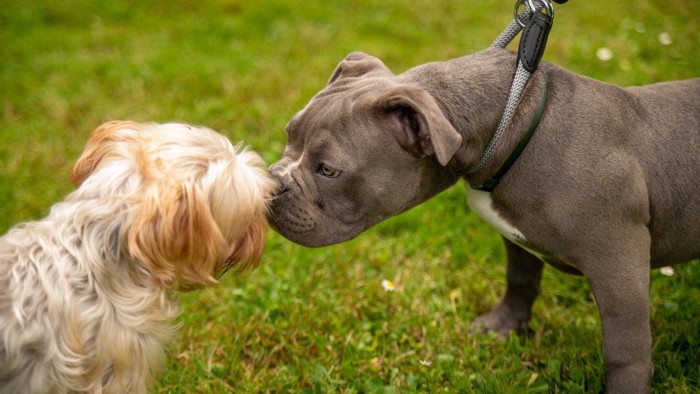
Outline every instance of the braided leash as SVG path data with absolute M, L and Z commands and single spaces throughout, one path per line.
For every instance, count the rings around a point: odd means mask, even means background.
M 489 160 L 504 131 L 506 126 L 510 121 L 521 98 L 526 85 L 530 77 L 535 71 L 543 54 L 549 32 L 553 23 L 554 13 L 553 6 L 549 0 L 517 0 L 514 11 L 515 18 L 493 43 L 490 48 L 504 48 L 523 30 L 519 47 L 516 71 L 510 90 L 504 113 L 493 137 L 477 164 L 468 170 L 467 174 L 472 174 L 481 170 Z M 561 0 L 557 3 L 563 3 L 568 0 Z

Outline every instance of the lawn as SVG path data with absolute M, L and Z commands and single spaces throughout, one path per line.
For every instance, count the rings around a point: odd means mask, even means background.
M 153 393 L 276 393 L 551 392 L 598 392 L 605 389 L 599 318 L 586 280 L 545 268 L 542 297 L 535 304 L 531 336 L 502 341 L 491 335 L 472 334 L 467 324 L 496 303 L 504 291 L 505 255 L 498 234 L 468 209 L 461 184 L 419 207 L 379 225 L 348 243 L 313 250 L 292 244 L 270 230 L 263 259 L 257 270 L 238 276 L 226 275 L 218 287 L 182 295 L 179 339 L 169 347 L 167 364 L 152 387 Z M 206 125 L 257 150 L 269 164 L 280 158 L 285 142 L 284 125 L 325 83 L 336 65 L 349 51 L 362 50 L 380 57 L 396 73 L 418 64 L 460 56 L 486 48 L 512 18 L 513 1 L 285 0 L 148 1 L 10 0 L 0 6 L 0 231 L 47 214 L 49 207 L 73 189 L 66 174 L 94 127 L 107 120 L 178 121 Z M 572 0 L 556 8 L 555 24 L 544 59 L 584 75 L 620 85 L 634 85 L 700 76 L 700 3 L 696 0 L 636 0 L 602 1 Z M 673 277 L 652 272 L 652 327 L 654 335 L 655 393 L 691 393 L 700 391 L 700 260 L 676 267 Z M 380 284 L 386 278 L 396 285 L 390 293 Z

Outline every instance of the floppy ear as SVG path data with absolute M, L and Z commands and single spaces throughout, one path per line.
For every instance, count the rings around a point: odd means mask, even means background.
M 145 125 L 130 121 L 111 121 L 101 125 L 93 131 L 80 157 L 69 173 L 72 183 L 77 187 L 93 172 L 104 158 L 114 152 L 115 144 L 135 139 L 134 132 L 145 128 Z
M 421 88 L 409 86 L 399 86 L 388 91 L 379 98 L 377 103 L 386 118 L 389 128 L 402 148 L 417 157 L 435 155 L 441 165 L 446 166 L 460 146 L 462 138 L 445 116 L 432 96 Z
M 258 264 L 261 258 L 265 243 L 265 238 L 267 230 L 267 220 L 265 216 L 262 216 L 251 223 L 240 241 L 236 243 L 233 247 L 227 262 L 230 266 L 235 266 L 235 273 L 241 272 L 249 268 L 255 268 Z M 229 270 L 227 266 L 224 270 Z
M 383 74 L 393 75 L 390 70 L 386 67 L 380 59 L 362 52 L 357 51 L 351 53 L 342 61 L 338 65 L 329 80 L 328 85 L 340 79 L 376 74 L 380 75 Z
M 132 257 L 142 262 L 152 275 L 165 287 L 174 284 L 183 289 L 216 283 L 216 268 L 223 263 L 226 244 L 223 236 L 211 213 L 207 199 L 198 187 L 190 182 L 177 184 L 161 185 L 145 192 L 141 202 L 134 213 L 134 218 L 126 236 L 128 251 Z

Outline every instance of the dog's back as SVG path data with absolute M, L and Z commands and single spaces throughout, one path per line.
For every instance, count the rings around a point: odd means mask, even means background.
M 633 110 L 639 114 L 639 121 L 633 131 L 639 134 L 630 137 L 640 139 L 640 151 L 637 156 L 644 168 L 647 179 L 654 179 L 654 182 L 647 182 L 651 218 L 649 228 L 653 241 L 651 255 L 653 265 L 659 266 L 686 261 L 700 256 L 700 191 L 700 82 L 700 78 L 689 80 L 668 82 L 626 89 L 633 98 Z
M 106 272 L 95 272 L 96 262 L 85 263 L 85 257 L 80 254 L 81 242 L 73 222 L 68 217 L 70 209 L 64 202 L 53 207 L 51 216 L 41 221 L 28 223 L 19 226 L 0 238 L 0 393 L 52 393 L 66 390 L 71 391 L 102 390 L 93 384 L 100 381 L 102 389 L 117 388 L 123 384 L 144 393 L 150 373 L 148 364 L 159 364 L 163 354 L 160 344 L 166 338 L 157 338 L 151 333 L 139 343 L 130 339 L 139 335 L 119 316 L 124 314 L 106 292 L 100 290 L 105 284 Z M 134 366 L 128 375 L 129 381 L 114 382 L 114 369 L 120 367 L 111 361 L 123 357 L 127 365 L 139 359 L 139 353 L 150 362 Z M 137 313 L 138 305 L 133 303 L 126 315 Z M 111 285 L 118 286 L 119 278 L 113 276 Z M 171 312 L 160 319 L 164 322 L 171 317 Z M 103 308 L 106 303 L 116 307 L 107 309 Z
M 48 392 L 50 388 L 43 379 L 31 379 L 32 376 L 47 375 L 41 370 L 45 369 L 40 360 L 47 358 L 41 355 L 48 351 L 48 343 L 42 339 L 47 335 L 46 328 L 40 325 L 45 319 L 46 306 L 42 307 L 46 302 L 47 297 L 39 276 L 53 267 L 37 267 L 25 258 L 21 257 L 19 250 L 33 244 L 29 228 L 33 224 L 27 224 L 23 229 L 13 229 L 10 233 L 0 238 L 0 393 Z M 41 250 L 34 251 L 42 254 Z M 35 319 L 34 315 L 40 318 Z
M 69 358 L 70 352 L 62 352 L 64 348 L 71 349 L 70 339 L 78 341 L 78 327 L 63 326 L 70 321 L 72 307 L 68 304 L 78 301 L 64 284 L 66 271 L 76 272 L 78 267 L 64 245 L 54 243 L 52 231 L 59 230 L 51 227 L 48 220 L 23 224 L 0 238 L 0 393 L 47 393 L 73 386 L 71 381 L 57 379 L 58 375 L 71 376 L 75 379 L 81 365 Z M 89 281 L 88 275 L 82 274 L 78 278 Z M 76 372 L 68 373 L 72 362 Z M 61 316 L 60 310 L 65 308 L 65 316 Z M 65 386 L 55 386 L 60 380 Z M 73 337 L 63 335 L 72 331 Z
M 548 160 L 576 170 L 578 174 L 592 172 L 600 179 L 592 182 L 601 194 L 613 196 L 621 192 L 615 189 L 628 188 L 624 193 L 635 193 L 640 199 L 636 206 L 643 207 L 643 213 L 632 212 L 628 215 L 648 216 L 647 225 L 652 241 L 651 264 L 655 267 L 687 261 L 700 256 L 700 169 L 700 78 L 634 87 L 623 88 L 572 73 L 557 66 L 544 62 L 542 66 L 552 82 L 551 101 L 558 103 L 556 111 L 548 112 L 543 121 L 544 129 L 541 133 L 543 150 L 550 151 Z

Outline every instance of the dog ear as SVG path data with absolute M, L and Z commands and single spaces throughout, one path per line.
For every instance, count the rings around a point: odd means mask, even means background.
M 242 272 L 247 269 L 256 267 L 260 260 L 264 247 L 267 228 L 267 220 L 265 216 L 261 216 L 259 219 L 253 222 L 248 226 L 247 230 L 240 241 L 233 245 L 232 249 L 229 254 L 228 264 L 235 265 L 234 273 Z M 230 267 L 227 267 L 223 270 L 226 270 Z
M 196 180 L 176 180 L 167 176 L 152 182 L 140 196 L 126 237 L 128 253 L 143 264 L 160 285 L 186 290 L 216 283 L 216 277 L 231 269 L 238 273 L 248 268 L 254 268 L 259 262 L 264 246 L 267 227 L 267 205 L 278 184 L 261 167 L 262 159 L 252 152 L 245 151 L 236 153 L 235 159 L 209 163 L 206 171 L 198 176 Z
M 329 85 L 337 80 L 345 78 L 357 77 L 375 74 L 379 75 L 384 74 L 393 75 L 380 59 L 362 52 L 357 51 L 351 53 L 342 61 L 338 65 L 329 80 L 328 85 Z
M 400 146 L 405 150 L 417 157 L 421 157 L 425 155 L 435 155 L 440 164 L 445 167 L 461 145 L 462 137 L 455 129 L 438 106 L 434 98 L 426 91 L 417 87 L 405 86 L 399 86 L 383 94 L 378 100 L 377 104 L 388 121 L 390 129 Z
M 69 172 L 70 179 L 77 188 L 97 167 L 104 158 L 114 152 L 114 147 L 115 143 L 130 141 L 135 140 L 134 131 L 143 130 L 146 126 L 142 124 L 130 121 L 112 121 L 103 124 L 96 128 L 91 135 L 79 159 Z
M 222 234 L 211 213 L 206 196 L 196 185 L 190 182 L 161 184 L 147 190 L 134 214 L 134 218 L 126 236 L 128 252 L 134 258 L 142 262 L 156 280 L 164 286 L 169 287 L 173 285 L 183 289 L 216 283 L 214 276 L 225 252 L 226 243 Z
M 255 268 L 260 260 L 264 246 L 267 229 L 267 221 L 268 207 L 274 193 L 278 186 L 277 182 L 262 168 L 263 160 L 252 151 L 244 150 L 236 155 L 235 161 L 228 166 L 218 169 L 215 183 L 208 193 L 212 214 L 218 222 L 223 235 L 230 246 L 227 250 L 225 265 L 216 271 L 221 274 L 231 269 L 237 274 L 249 268 Z

